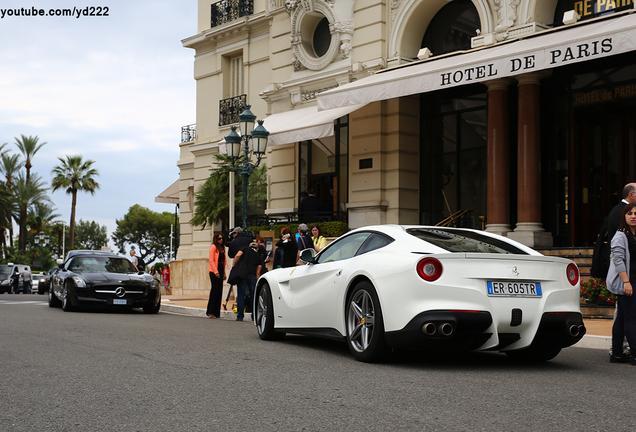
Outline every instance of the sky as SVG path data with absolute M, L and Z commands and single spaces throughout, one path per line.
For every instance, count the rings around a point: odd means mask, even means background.
M 175 212 L 174 204 L 154 203 L 154 198 L 179 178 L 178 160 L 181 127 L 195 123 L 195 81 L 193 77 L 194 51 L 183 47 L 180 40 L 197 34 L 197 0 L 112 0 L 100 3 L 91 2 L 2 0 L 0 4 L 0 144 L 8 143 L 5 149 L 20 153 L 14 143 L 20 135 L 39 137 L 40 142 L 47 142 L 32 160 L 33 170 L 50 186 L 52 168 L 66 155 L 79 155 L 95 161 L 100 187 L 93 196 L 89 193 L 78 193 L 76 220 L 94 221 L 107 227 L 109 237 L 116 228 L 116 219 L 122 219 L 132 205 L 138 204 L 158 212 Z M 15 16 L 16 9 L 74 9 L 84 11 L 88 7 L 107 16 Z M 49 193 L 61 221 L 70 222 L 71 197 L 62 190 Z

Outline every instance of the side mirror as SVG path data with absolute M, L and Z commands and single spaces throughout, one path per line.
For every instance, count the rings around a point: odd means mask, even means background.
M 316 254 L 315 250 L 312 248 L 308 248 L 303 250 L 302 250 L 300 254 L 300 260 L 307 263 L 311 264 L 315 263 L 314 257 L 315 259 Z
M 59 257 L 56 261 L 57 265 L 60 266 L 63 264 L 63 260 L 60 258 Z

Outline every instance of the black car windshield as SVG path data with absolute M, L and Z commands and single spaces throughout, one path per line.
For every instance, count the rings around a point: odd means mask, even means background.
M 136 273 L 137 271 L 129 260 L 120 257 L 100 256 L 79 256 L 72 259 L 68 264 L 67 269 L 75 273 Z
M 7 266 L 0 266 L 0 274 L 2 274 L 7 275 L 11 273 L 11 267 Z
M 471 231 L 466 231 L 443 228 L 416 228 L 412 229 L 406 229 L 408 233 L 429 243 L 453 253 L 490 253 L 527 255 L 528 253 L 504 241 Z

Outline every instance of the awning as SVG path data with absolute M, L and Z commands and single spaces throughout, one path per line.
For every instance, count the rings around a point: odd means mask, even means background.
M 162 203 L 179 204 L 179 180 L 177 180 L 165 190 L 156 197 L 155 198 L 155 202 Z
M 518 40 L 439 59 L 434 58 L 408 66 L 382 71 L 369 77 L 317 94 L 318 110 L 327 110 L 394 98 L 533 72 L 629 52 L 636 50 L 636 14 L 629 14 L 618 17 L 609 17 L 604 19 L 562 27 Z
M 285 144 L 308 140 L 323 138 L 334 135 L 334 120 L 344 116 L 364 106 L 366 104 L 348 106 L 331 110 L 319 111 L 316 106 L 288 111 L 271 115 L 265 118 L 263 126 L 270 132 L 268 145 L 274 145 Z

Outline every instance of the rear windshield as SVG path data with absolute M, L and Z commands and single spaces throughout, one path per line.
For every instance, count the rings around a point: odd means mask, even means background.
M 408 233 L 418 238 L 450 252 L 457 253 L 489 253 L 512 254 L 528 255 L 528 253 L 504 241 L 483 235 L 477 232 L 456 230 L 447 228 L 415 228 L 413 229 L 406 229 Z

